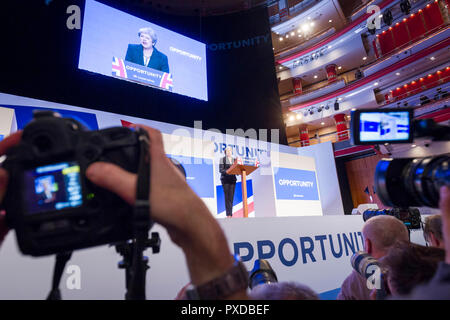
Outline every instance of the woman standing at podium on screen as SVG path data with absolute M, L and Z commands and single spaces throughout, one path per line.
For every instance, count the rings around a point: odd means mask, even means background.
M 225 156 L 220 160 L 219 169 L 221 176 L 221 182 L 223 187 L 225 198 L 225 202 L 226 214 L 227 218 L 232 218 L 233 202 L 234 194 L 236 182 L 236 176 L 225 173 L 231 167 L 235 160 L 232 155 L 232 147 L 228 147 L 224 150 Z

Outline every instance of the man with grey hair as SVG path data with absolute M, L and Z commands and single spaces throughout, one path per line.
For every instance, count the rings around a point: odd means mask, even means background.
M 133 63 L 164 72 L 169 73 L 168 59 L 166 55 L 157 50 L 155 46 L 157 42 L 157 36 L 155 32 L 152 28 L 147 27 L 139 29 L 138 34 L 140 40 L 140 44 L 129 44 L 128 47 L 125 60 Z
M 405 225 L 398 219 L 392 216 L 382 215 L 370 218 L 364 225 L 362 232 L 364 240 L 364 251 L 376 259 L 379 259 L 386 255 L 388 249 L 398 242 L 403 241 L 409 241 L 409 234 Z M 357 272 L 354 269 L 351 274 L 345 279 L 341 287 L 341 290 L 337 298 L 339 300 L 369 300 L 370 298 L 371 289 L 368 288 L 366 279 Z
M 438 248 L 445 249 L 445 243 L 443 238 L 442 225 L 442 219 L 441 215 L 437 214 L 438 215 L 432 215 L 425 218 L 423 229 L 423 232 L 425 240 L 429 246 Z

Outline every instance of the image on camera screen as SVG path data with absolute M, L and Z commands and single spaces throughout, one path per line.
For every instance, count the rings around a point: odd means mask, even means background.
M 410 132 L 409 123 L 409 112 L 391 112 L 387 113 L 377 112 L 362 112 L 360 116 L 360 142 L 383 141 L 408 141 Z
M 82 206 L 82 190 L 80 180 L 80 166 L 75 162 L 65 162 L 39 167 L 25 171 L 25 193 L 27 205 L 27 212 L 30 214 L 59 210 L 66 208 L 72 208 Z

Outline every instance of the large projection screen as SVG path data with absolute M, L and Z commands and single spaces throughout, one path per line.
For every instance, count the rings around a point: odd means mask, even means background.
M 86 0 L 79 61 L 79 69 L 117 78 L 206 101 L 208 100 L 207 85 L 206 52 L 206 45 L 202 43 L 149 22 L 105 5 L 93 0 Z

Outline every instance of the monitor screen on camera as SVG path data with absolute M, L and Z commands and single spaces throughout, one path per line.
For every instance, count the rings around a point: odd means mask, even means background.
M 80 166 L 75 162 L 65 162 L 38 167 L 24 172 L 25 186 L 25 198 L 27 205 L 27 213 L 32 214 L 77 207 L 82 206 L 82 191 L 80 179 Z
M 372 142 L 377 143 L 408 142 L 411 138 L 411 123 L 409 111 L 395 111 L 385 112 L 381 111 L 377 112 L 365 112 L 361 111 L 359 119 L 359 140 L 363 143 L 368 143 Z

